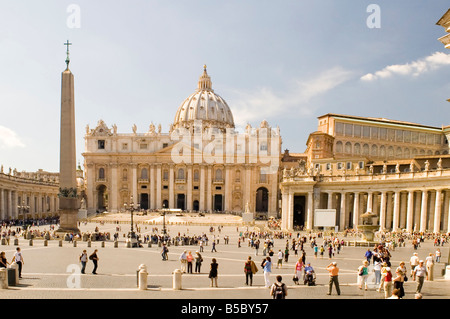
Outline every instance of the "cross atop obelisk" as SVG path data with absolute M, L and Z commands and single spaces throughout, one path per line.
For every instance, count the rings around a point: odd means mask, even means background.
M 69 56 L 69 45 L 72 45 L 68 40 L 65 44 L 67 47 L 66 70 L 62 72 L 61 91 L 61 114 L 60 137 L 60 168 L 59 185 L 60 189 L 59 196 L 59 203 L 60 227 L 56 232 L 67 233 L 71 232 L 79 234 L 78 223 L 78 214 L 79 204 L 77 191 L 76 168 L 76 150 L 75 127 L 74 83 L 74 77 L 68 66 L 70 61 Z
M 69 61 L 70 63 L 69 52 L 69 46 L 73 44 L 68 41 L 70 40 L 67 40 L 66 43 L 63 44 L 66 45 L 67 49 L 66 50 L 66 58 L 65 63 L 66 61 L 67 68 L 68 70 Z

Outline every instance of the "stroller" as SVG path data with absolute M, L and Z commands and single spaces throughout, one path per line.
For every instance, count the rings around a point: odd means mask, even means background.
M 305 271 L 304 276 L 304 285 L 313 286 L 317 285 L 316 284 L 316 279 L 315 272 L 313 271 L 307 270 L 309 271 Z

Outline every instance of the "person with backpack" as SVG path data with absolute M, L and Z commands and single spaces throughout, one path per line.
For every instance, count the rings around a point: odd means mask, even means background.
M 246 276 L 246 285 L 249 285 L 249 281 L 250 282 L 250 286 L 252 286 L 253 276 L 258 270 L 256 265 L 252 259 L 251 260 L 251 256 L 250 255 L 244 265 L 244 272 Z
M 87 262 L 88 259 L 86 250 L 83 250 L 83 251 L 80 257 L 79 258 L 80 261 L 82 266 L 81 271 L 82 274 L 85 274 L 85 270 Z
M 271 289 L 270 294 L 273 298 L 274 299 L 285 299 L 288 294 L 287 290 L 287 286 L 282 282 L 282 277 L 283 276 L 279 275 L 276 277 L 277 281 L 272 285 Z
M 166 245 L 167 244 L 163 244 L 162 253 L 161 251 L 162 255 L 162 259 L 163 261 L 167 261 L 168 259 L 168 251 L 169 251 Z
M 94 268 L 93 269 L 92 274 L 97 274 L 96 271 L 98 267 L 98 263 L 99 257 L 98 259 L 97 252 L 99 250 L 95 249 L 93 253 L 89 256 L 89 259 L 92 260 L 93 264 L 94 264 Z

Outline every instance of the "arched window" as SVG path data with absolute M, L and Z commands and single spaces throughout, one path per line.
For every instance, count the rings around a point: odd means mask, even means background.
M 354 148 L 354 154 L 357 155 L 361 154 L 361 147 L 359 143 L 355 143 Z
M 198 170 L 194 170 L 194 181 L 198 181 L 199 179 L 199 171 Z
M 123 169 L 122 174 L 122 179 L 123 181 L 127 181 L 127 175 L 128 177 L 127 169 Z
M 394 156 L 394 149 L 391 145 L 388 149 L 387 157 L 389 158 L 393 158 Z
M 363 155 L 369 155 L 369 146 L 368 144 L 364 144 L 363 147 Z
M 379 150 L 380 156 L 380 157 L 385 158 L 386 156 L 386 150 L 384 145 L 380 146 L 380 152 Z
M 377 145 L 372 145 L 371 150 L 371 155 L 374 156 L 378 156 L 378 149 Z
M 336 142 L 336 153 L 342 153 L 343 151 L 343 143 L 341 141 L 337 141 L 339 142 Z
M 350 142 L 346 142 L 345 147 L 345 153 L 350 154 L 352 153 L 352 144 Z
M 403 153 L 401 147 L 397 147 L 395 156 L 397 157 L 395 158 L 402 158 Z
M 405 148 L 404 151 L 403 155 L 405 155 L 402 157 L 406 158 L 410 158 L 411 156 L 411 152 L 409 148 Z

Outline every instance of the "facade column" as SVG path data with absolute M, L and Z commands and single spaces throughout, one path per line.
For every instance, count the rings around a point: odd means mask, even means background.
M 213 167 L 209 166 L 207 168 L 207 177 L 206 181 L 207 185 L 206 184 L 207 192 L 207 196 L 206 200 L 207 206 L 206 204 L 206 209 L 208 212 L 212 212 L 212 168 Z
M 193 208 L 193 199 L 192 195 L 193 185 L 193 170 L 191 165 L 187 167 L 187 204 L 186 206 L 188 211 L 191 211 Z
M 389 192 L 387 194 L 387 199 L 386 218 L 386 229 L 392 230 L 393 220 L 393 205 L 392 194 L 393 193 Z
M 86 167 L 87 191 L 87 206 L 88 214 L 94 213 L 96 209 L 95 208 L 95 198 L 94 194 L 95 182 L 95 177 L 94 164 L 88 164 L 84 167 Z M 58 210 L 57 207 L 54 207 L 53 211 L 55 214 Z
M 435 214 L 434 217 L 434 223 L 433 232 L 435 233 L 439 233 L 440 231 L 441 216 L 442 200 L 442 190 L 438 189 L 436 191 Z
M 381 195 L 380 206 L 380 217 L 379 221 L 380 227 L 380 231 L 383 231 L 386 227 L 386 207 L 387 193 L 386 191 L 382 191 Z
M 427 212 L 428 196 L 428 192 L 427 190 L 423 190 L 422 193 L 422 202 L 420 216 L 420 229 L 419 227 L 420 232 L 424 232 L 426 230 L 427 218 Z
M 199 190 L 200 194 L 199 199 L 199 209 L 200 211 L 204 211 L 206 206 L 205 199 L 205 166 L 201 165 L 200 168 L 200 181 Z
M 449 232 L 450 232 L 450 196 L 447 196 L 450 194 L 449 191 L 446 191 L 446 196 L 447 194 L 445 201 L 445 211 L 444 209 L 445 214 L 446 215 L 444 215 L 447 220 L 447 227 L 446 231 Z
M 225 181 L 224 185 L 225 189 L 225 211 L 231 211 L 232 209 L 232 184 L 233 186 L 231 175 L 231 167 L 227 164 L 225 164 Z
M 161 209 L 162 207 L 162 197 L 161 193 L 162 189 L 162 169 L 161 164 L 157 164 L 156 171 L 156 206 L 154 206 L 158 209 Z
M 353 223 L 353 228 L 356 229 L 358 224 L 359 224 L 359 200 L 360 198 L 359 193 L 355 192 L 354 195 L 353 213 L 353 218 L 352 225 Z
M 292 190 L 289 190 L 288 199 L 287 216 L 287 220 L 286 222 L 288 231 L 293 229 L 293 207 L 294 195 Z
M 7 213 L 10 218 L 13 218 L 12 203 L 12 192 L 11 190 L 7 190 Z
M 392 229 L 393 231 L 397 231 L 399 227 L 400 203 L 400 191 L 395 191 L 394 195 L 394 199 L 393 218 L 393 224 Z
M 308 192 L 307 201 L 307 229 L 310 230 L 313 228 L 313 191 L 309 191 L 311 192 Z
M 117 213 L 118 211 L 118 165 L 116 164 L 112 164 L 110 165 L 111 169 L 111 179 L 110 186 L 111 184 L 111 189 L 109 193 L 110 200 L 108 202 L 108 208 L 109 212 L 113 213 Z M 134 202 L 136 203 L 139 201 L 135 196 L 134 198 Z
M 368 192 L 367 201 L 367 212 L 373 212 L 373 192 Z
M 137 198 L 137 183 L 138 185 L 137 176 L 137 164 L 134 164 L 133 162 L 132 169 L 132 190 L 133 202 L 136 203 L 137 203 L 138 199 Z
M 174 179 L 174 169 L 173 165 L 170 165 L 169 172 L 169 208 L 171 209 L 175 207 L 174 202 L 174 190 L 175 186 Z
M 333 201 L 333 194 L 332 192 L 328 192 L 327 205 L 327 209 L 333 209 L 332 205 Z
M 150 209 L 154 209 L 156 208 L 155 181 L 155 168 L 153 164 L 151 164 L 150 167 Z
M 286 189 L 283 188 L 282 191 L 282 204 L 281 223 L 281 229 L 283 230 L 287 230 L 288 224 L 289 213 L 288 209 L 289 201 L 289 195 L 286 190 Z
M 408 232 L 412 232 L 413 230 L 413 226 L 414 202 L 414 191 L 410 191 L 408 192 L 407 207 L 407 215 L 406 228 Z
M 339 230 L 341 231 L 345 229 L 346 211 L 346 193 L 342 191 L 341 196 L 340 209 L 340 213 Z
M 400 194 L 400 217 L 399 226 L 401 229 L 405 229 L 406 227 L 406 221 L 407 215 L 406 217 L 407 203 L 407 193 L 404 192 Z

